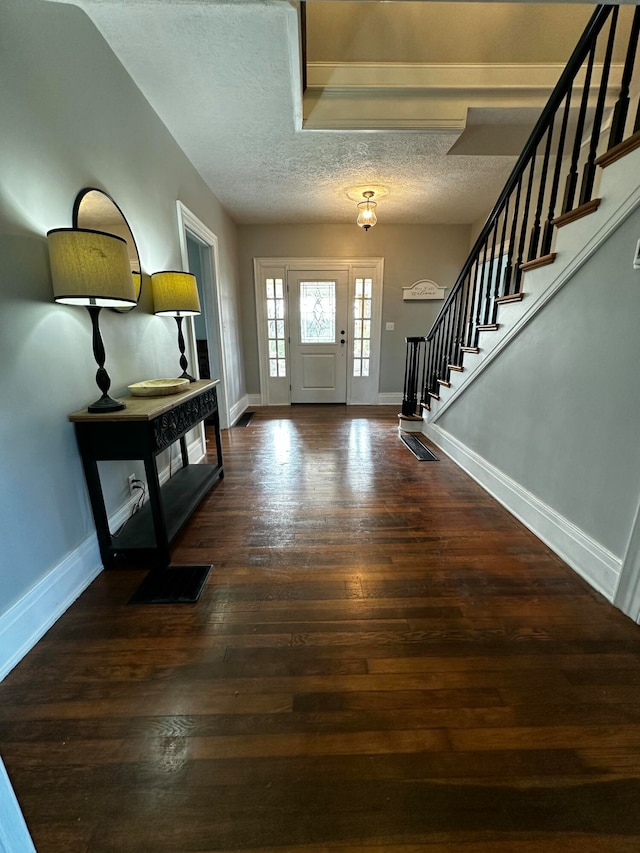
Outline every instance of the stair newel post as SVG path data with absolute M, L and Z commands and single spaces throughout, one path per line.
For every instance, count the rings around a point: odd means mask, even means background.
M 539 187 L 533 225 L 531 231 L 527 260 L 532 260 L 538 257 L 538 249 L 541 231 L 541 219 L 546 189 L 547 175 L 548 171 L 552 145 L 555 121 L 555 114 L 554 114 L 547 132 L 547 137 Z
M 531 154 L 529 176 L 524 206 L 519 238 L 517 259 L 515 266 L 515 274 L 513 292 L 519 294 L 522 275 L 521 265 L 523 261 L 526 238 L 533 185 L 535 169 L 535 159 L 537 151 L 537 146 Z
M 590 90 L 594 59 L 597 42 L 597 35 L 592 41 L 588 59 L 585 79 L 574 139 L 570 166 L 566 181 L 562 210 L 563 214 L 573 209 L 578 177 L 578 163 L 585 122 L 586 113 Z
M 580 206 L 591 200 L 595 178 L 596 168 L 595 163 L 600 136 L 611 63 L 614 45 L 619 10 L 619 6 L 614 6 L 611 15 L 609 32 L 604 63 L 601 78 L 588 155 L 584 167 L 579 201 Z
M 635 60 L 640 32 L 640 6 L 636 6 L 634 12 L 621 85 L 619 97 L 614 109 L 614 114 L 608 144 L 609 149 L 620 143 L 623 138 L 630 102 L 629 92 L 634 69 Z
M 419 380 L 420 384 L 420 410 L 422 414 L 422 406 L 428 406 L 428 401 L 426 385 L 427 379 L 428 357 L 428 352 L 430 347 L 430 343 L 428 338 L 424 336 L 422 346 L 422 367 Z
M 420 337 L 405 337 L 406 347 L 405 376 L 402 410 L 402 414 L 408 416 L 412 416 L 416 414 L 418 399 L 419 355 L 419 343 L 425 339 Z
M 562 161 L 566 140 L 568 121 L 570 112 L 571 96 L 572 90 L 570 86 L 566 96 L 560 133 L 556 155 L 556 159 L 553 176 L 549 200 L 549 206 L 547 218 L 544 224 L 540 254 L 544 256 L 548 255 L 551 251 L 551 247 L 553 238 L 553 227 L 552 220 L 554 219 L 562 167 Z

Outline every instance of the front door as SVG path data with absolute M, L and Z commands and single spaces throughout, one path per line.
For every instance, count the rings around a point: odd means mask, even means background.
M 348 271 L 304 271 L 296 270 L 288 272 L 291 384 L 291 403 L 346 403 L 347 385 Z

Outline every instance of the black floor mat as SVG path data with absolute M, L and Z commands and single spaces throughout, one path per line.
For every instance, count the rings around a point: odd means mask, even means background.
M 415 435 L 402 435 L 401 439 L 413 454 L 419 461 L 438 461 L 438 459 Z
M 255 412 L 251 411 L 246 411 L 248 412 L 243 413 L 236 423 L 232 426 L 237 427 L 246 427 L 250 422 Z
M 193 565 L 191 566 L 170 566 L 166 568 L 153 570 L 149 573 L 128 602 L 130 604 L 176 604 L 195 603 L 198 599 L 212 565 Z

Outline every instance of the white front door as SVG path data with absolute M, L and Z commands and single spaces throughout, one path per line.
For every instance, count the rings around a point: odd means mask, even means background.
M 304 271 L 288 271 L 288 288 L 291 378 L 291 403 L 345 403 L 347 395 L 348 271 L 344 270 Z

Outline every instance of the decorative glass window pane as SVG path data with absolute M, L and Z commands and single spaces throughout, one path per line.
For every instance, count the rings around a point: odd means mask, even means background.
M 354 322 L 353 377 L 367 377 L 369 373 L 369 360 L 371 353 L 370 347 L 372 302 L 372 279 L 355 278 Z
M 336 281 L 312 282 L 300 281 L 300 344 L 336 343 L 335 329 L 336 305 Z
M 284 300 L 284 286 L 283 279 L 265 279 L 266 294 L 268 351 L 269 361 L 269 377 L 286 377 L 286 354 L 284 313 L 285 309 Z

